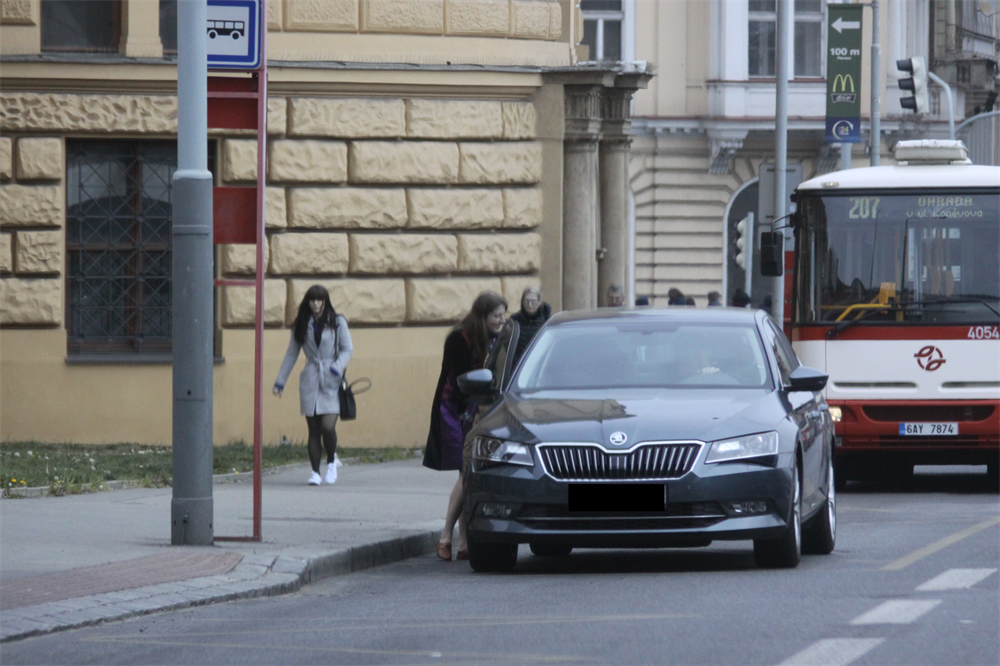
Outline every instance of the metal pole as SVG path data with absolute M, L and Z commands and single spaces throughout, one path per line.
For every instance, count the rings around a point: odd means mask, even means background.
M 880 13 L 879 0 L 871 0 L 871 7 L 873 16 L 872 23 L 871 75 L 871 166 L 880 166 L 881 137 L 880 122 L 880 102 L 881 80 L 880 66 L 881 62 L 880 33 Z
M 933 73 L 928 71 L 928 78 L 945 89 L 949 115 L 949 133 L 950 139 L 954 140 L 956 136 L 954 106 L 951 88 L 945 81 Z
M 173 177 L 172 277 L 173 415 L 173 470 L 171 516 L 171 543 L 175 545 L 213 545 L 213 499 L 212 495 L 213 417 L 213 296 L 212 177 L 207 168 L 207 49 L 205 36 L 206 0 L 180 0 L 178 6 L 178 168 Z
M 751 297 L 753 270 L 754 263 L 753 260 L 754 234 L 755 236 L 754 221 L 755 216 L 753 212 L 747 213 L 747 223 L 745 241 L 746 241 L 745 250 L 745 255 L 747 259 L 745 271 L 745 283 L 744 290 L 747 296 Z
M 261 0 L 261 61 L 258 77 L 257 158 L 257 221 L 256 272 L 254 392 L 253 507 L 253 536 L 256 541 L 261 541 L 262 501 L 262 429 L 264 304 L 265 248 L 267 241 L 265 233 L 265 219 L 267 115 L 267 94 L 268 84 L 267 61 L 267 11 L 266 0 Z
M 776 113 L 774 219 L 776 220 L 786 215 L 787 204 L 786 187 L 787 168 L 788 92 L 788 83 L 790 76 L 790 56 L 791 30 L 793 23 L 793 0 L 778 0 L 776 59 Z M 783 327 L 784 307 L 784 275 L 773 278 L 772 297 L 772 315 L 779 325 Z M 782 242 L 780 261 L 784 262 L 784 242 Z M 784 236 L 783 230 L 771 229 Z
M 843 143 L 840 145 L 841 153 L 841 170 L 847 170 L 851 168 L 852 148 L 852 143 Z

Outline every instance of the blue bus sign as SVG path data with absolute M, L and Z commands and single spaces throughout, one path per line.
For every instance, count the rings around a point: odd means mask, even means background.
M 207 19 L 205 29 L 205 39 L 207 43 L 208 65 L 209 69 L 223 69 L 256 70 L 261 66 L 261 0 L 207 0 Z

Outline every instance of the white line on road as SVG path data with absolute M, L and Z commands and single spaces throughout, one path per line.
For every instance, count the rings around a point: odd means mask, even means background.
M 905 624 L 913 622 L 939 604 L 941 600 L 896 600 L 885 602 L 851 621 L 851 625 L 876 624 Z
M 782 662 L 779 666 L 845 666 L 859 658 L 884 641 L 880 638 L 872 639 L 825 639 L 817 642 Z
M 917 587 L 916 591 L 934 591 L 960 589 L 968 589 L 998 570 L 994 568 L 989 569 L 950 569 Z

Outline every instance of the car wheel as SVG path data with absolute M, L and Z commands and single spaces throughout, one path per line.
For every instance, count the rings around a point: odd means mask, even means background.
M 802 549 L 801 500 L 801 485 L 797 464 L 793 464 L 792 473 L 792 488 L 793 494 L 791 512 L 785 534 L 776 539 L 754 539 L 754 555 L 757 566 L 765 568 L 794 568 L 800 563 Z
M 827 477 L 828 493 L 825 505 L 803 531 L 802 553 L 825 555 L 829 554 L 834 550 L 836 535 L 836 477 Z M 828 475 L 835 475 L 835 470 L 831 462 L 828 467 Z
M 1000 463 L 995 462 L 987 464 L 987 479 L 990 488 L 995 491 L 1000 490 Z
M 494 543 L 484 542 L 469 537 L 468 542 L 470 565 L 475 572 L 510 572 L 515 568 L 518 551 L 518 544 Z
M 574 547 L 557 544 L 549 544 L 530 542 L 530 549 L 533 555 L 540 557 L 564 557 L 569 555 L 572 551 Z
M 842 463 L 834 465 L 834 487 L 837 492 L 841 492 L 845 490 L 849 479 L 848 466 Z

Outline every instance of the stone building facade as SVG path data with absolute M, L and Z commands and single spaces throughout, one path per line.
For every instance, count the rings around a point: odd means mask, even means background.
M 269 386 L 283 355 L 298 304 L 309 285 L 322 283 L 351 325 L 356 353 L 348 377 L 371 376 L 374 389 L 359 398 L 359 419 L 341 428 L 345 446 L 423 446 L 445 333 L 484 288 L 502 292 L 515 311 L 524 286 L 538 284 L 555 309 L 563 308 L 565 88 L 575 81 L 582 21 L 577 5 L 567 0 L 268 0 L 269 51 L 268 160 L 266 204 L 265 387 Z M 111 44 L 98 49 L 56 48 L 45 22 L 65 4 L 47 0 L 0 0 L 0 414 L 0 438 L 54 441 L 169 443 L 171 406 L 169 260 L 170 176 L 176 167 L 176 63 L 160 20 L 171 15 L 168 0 L 107 0 L 115 20 Z M 215 442 L 252 439 L 254 291 L 251 287 L 216 288 Z M 257 178 L 255 134 L 244 130 L 209 130 L 211 168 L 218 186 L 251 185 Z M 281 401 L 265 397 L 264 442 L 305 437 L 294 396 Z M 216 254 L 217 278 L 248 277 L 256 270 L 253 245 L 219 245 Z M 608 70 L 589 83 L 613 91 L 618 73 Z M 597 190 L 597 173 L 577 188 Z M 620 188 L 628 186 L 621 159 Z

